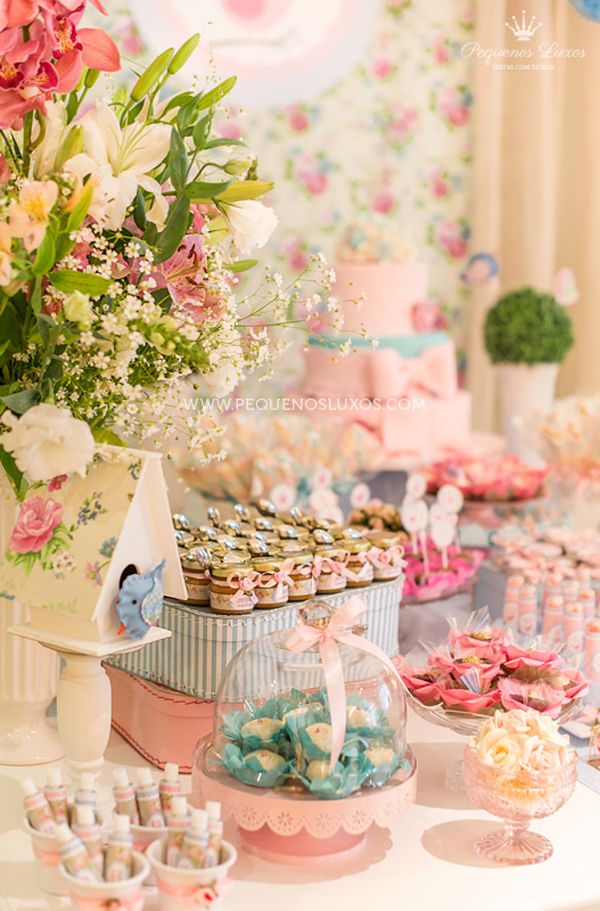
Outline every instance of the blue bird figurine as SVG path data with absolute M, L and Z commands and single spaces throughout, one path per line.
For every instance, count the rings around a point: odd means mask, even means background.
M 498 275 L 499 269 L 498 262 L 492 254 L 485 252 L 480 252 L 471 256 L 460 276 L 462 281 L 466 284 L 471 285 L 482 285 L 486 284 Z
M 146 573 L 129 575 L 124 581 L 119 591 L 116 607 L 121 624 L 118 635 L 125 633 L 134 640 L 143 638 L 151 626 L 155 626 L 163 606 L 163 584 L 162 577 L 166 561 L 164 560 Z

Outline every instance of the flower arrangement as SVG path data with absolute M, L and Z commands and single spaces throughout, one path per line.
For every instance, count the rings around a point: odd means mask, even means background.
M 600 483 L 600 397 L 580 398 L 570 397 L 555 402 L 551 410 L 534 416 L 530 419 L 530 434 L 541 456 L 551 464 L 553 474 L 575 482 L 591 481 L 596 484 Z
M 518 709 L 513 709 L 507 712 L 496 711 L 493 716 L 483 722 L 476 736 L 471 739 L 470 746 L 480 761 L 485 765 L 508 772 L 516 772 L 522 769 L 533 773 L 552 771 L 562 767 L 570 760 L 571 750 L 569 736 L 560 734 L 557 724 L 545 715 L 535 711 L 526 712 Z
M 473 614 L 465 628 L 459 628 L 453 617 L 448 642 L 442 646 L 431 648 L 426 667 L 416 667 L 406 660 L 401 677 L 411 693 L 418 701 L 430 706 L 442 705 L 445 711 L 487 714 L 514 709 L 533 709 L 555 720 L 575 700 L 582 700 L 588 690 L 588 683 L 578 670 L 564 667 L 564 662 L 560 655 L 553 651 L 522 647 L 513 642 L 510 633 L 501 628 L 492 627 L 486 611 Z
M 558 304 L 554 296 L 539 292 L 531 288 L 524 288 L 506 294 L 488 311 L 484 326 L 484 337 L 485 345 L 493 363 L 522 363 L 530 365 L 542 363 L 561 363 L 573 344 L 571 320 L 563 307 Z
M 4 5 L 0 18 L 1 65 L 0 70 L 0 413 L 9 430 L 0 437 L 0 464 L 20 496 L 29 482 L 41 482 L 68 471 L 85 471 L 97 443 L 119 444 L 126 439 L 164 445 L 164 439 L 185 437 L 191 447 L 201 447 L 219 431 L 212 416 L 180 406 L 182 380 L 217 395 L 228 393 L 247 373 L 258 370 L 267 375 L 270 361 L 286 347 L 276 327 L 301 324 L 293 317 L 303 286 L 266 270 L 257 290 L 240 296 L 236 293 L 241 274 L 256 264 L 247 254 L 266 244 L 278 220 L 261 199 L 272 185 L 258 177 L 256 159 L 240 140 L 213 136 L 212 125 L 216 107 L 234 86 L 235 76 L 205 90 L 171 91 L 169 83 L 194 53 L 200 36 L 192 36 L 180 49 L 167 49 L 138 76 L 129 90 L 122 86 L 98 95 L 100 73 L 120 71 L 119 51 L 106 31 L 79 27 L 88 0 L 18 0 Z M 301 277 L 313 285 L 303 311 L 310 313 L 321 303 L 314 285 L 330 285 L 334 277 L 320 256 L 312 256 Z M 340 326 L 336 300 L 326 303 L 334 325 Z M 100 0 L 91 1 L 104 14 Z
M 433 494 L 446 484 L 452 484 L 458 487 L 467 501 L 476 502 L 501 502 L 525 500 L 541 495 L 548 470 L 544 467 L 535 467 L 526 463 L 515 454 L 503 454 L 502 456 L 486 459 L 476 459 L 465 456 L 452 457 L 433 464 L 427 469 L 428 491 Z

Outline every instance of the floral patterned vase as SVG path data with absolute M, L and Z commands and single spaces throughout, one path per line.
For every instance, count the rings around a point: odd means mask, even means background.
M 54 761 L 62 757 L 64 753 L 56 731 L 46 719 L 46 710 L 56 695 L 59 666 L 58 655 L 34 642 L 11 635 L 8 630 L 13 624 L 24 623 L 29 619 L 27 608 L 7 593 L 15 589 L 9 583 L 15 570 L 3 557 L 15 521 L 17 501 L 3 473 L 0 468 L 0 764 L 25 765 Z

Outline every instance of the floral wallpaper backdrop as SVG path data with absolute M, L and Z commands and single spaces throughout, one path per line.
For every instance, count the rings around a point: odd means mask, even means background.
M 474 0 L 382 0 L 380 15 L 366 54 L 347 77 L 325 92 L 285 109 L 226 109 L 218 128 L 224 136 L 245 138 L 259 154 L 260 170 L 276 183 L 268 201 L 276 210 L 281 224 L 267 253 L 290 276 L 305 265 L 307 254 L 322 250 L 333 263 L 336 243 L 345 225 L 372 212 L 394 218 L 430 265 L 430 296 L 443 305 L 460 349 L 462 305 L 465 293 L 459 278 L 468 252 L 473 101 L 470 62 L 460 54 L 473 28 Z M 127 7 L 117 8 L 113 32 L 127 57 L 146 55 L 141 32 Z M 203 6 L 198 5 L 198 29 L 202 29 Z

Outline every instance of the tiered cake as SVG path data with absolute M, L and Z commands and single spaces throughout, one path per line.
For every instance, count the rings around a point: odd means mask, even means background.
M 435 309 L 427 300 L 427 266 L 417 258 L 413 249 L 404 241 L 394 224 L 369 221 L 347 229 L 337 251 L 335 296 L 343 302 L 344 330 L 350 334 L 353 350 L 346 358 L 338 356 L 335 348 L 339 341 L 327 335 L 312 335 L 307 353 L 303 393 L 308 397 L 329 400 L 318 407 L 345 419 L 363 424 L 378 435 L 387 456 L 428 461 L 467 445 L 469 438 L 471 403 L 469 393 L 458 389 L 454 343 L 440 325 Z M 363 297 L 363 305 L 356 305 L 356 299 Z

